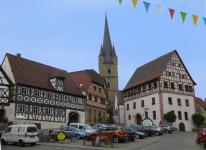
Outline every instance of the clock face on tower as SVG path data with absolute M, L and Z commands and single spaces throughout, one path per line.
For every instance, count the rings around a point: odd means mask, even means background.
M 110 65 L 109 65 L 106 67 L 110 68 Z

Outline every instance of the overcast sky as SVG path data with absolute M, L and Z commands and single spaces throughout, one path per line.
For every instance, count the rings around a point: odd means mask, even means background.
M 206 8 L 204 0 L 144 0 L 151 4 L 147 14 L 145 8 L 143 1 L 139 0 L 135 9 L 131 0 L 123 0 L 121 6 L 117 0 L 0 0 L 0 60 L 2 61 L 6 53 L 14 54 L 21 53 L 22 57 L 28 59 L 68 71 L 69 72 L 78 71 L 88 69 L 93 69 L 99 72 L 98 65 L 98 57 L 101 43 L 103 39 L 105 16 L 105 8 L 107 11 L 107 15 L 110 34 L 111 39 L 114 44 L 118 58 L 119 84 L 119 90 L 123 89 L 133 74 L 136 68 L 176 49 L 192 77 L 197 84 L 195 87 L 196 96 L 204 99 L 206 98 L 205 89 L 206 81 L 205 77 L 206 73 L 206 27 L 203 20 Z M 180 11 L 188 13 L 183 25 Z M 168 8 L 176 10 L 172 21 L 171 20 Z M 194 25 L 192 14 L 200 16 L 195 27 Z M 163 6 L 162 11 L 159 17 L 158 16 L 156 5 Z

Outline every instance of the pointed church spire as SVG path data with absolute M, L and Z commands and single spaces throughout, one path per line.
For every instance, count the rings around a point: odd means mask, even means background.
M 112 57 L 115 56 L 116 56 L 115 48 L 114 47 L 114 42 L 113 44 L 112 53 Z
M 105 27 L 104 32 L 103 47 L 103 53 L 105 56 L 104 64 L 113 64 L 111 56 L 112 54 L 112 46 L 110 38 L 109 30 L 108 26 L 107 17 L 106 11 L 105 13 Z
M 100 52 L 99 56 L 104 56 L 103 51 L 102 42 L 101 44 Z

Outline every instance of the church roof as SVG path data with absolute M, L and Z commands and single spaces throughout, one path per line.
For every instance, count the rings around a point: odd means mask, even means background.
M 126 90 L 133 87 L 144 83 L 158 78 L 161 76 L 165 68 L 173 54 L 175 53 L 179 56 L 178 54 L 176 50 L 173 51 L 162 56 L 140 67 L 136 69 L 136 70 L 132 76 L 124 89 L 125 90 Z M 196 85 L 196 84 L 191 77 L 185 66 L 184 66 L 194 84 Z M 184 65 L 183 61 L 182 64 Z M 180 59 L 181 61 L 181 58 L 179 57 Z
M 195 97 L 195 101 L 201 106 L 206 109 L 206 102 L 201 99 L 202 98 Z
M 112 46 L 110 37 L 109 30 L 108 26 L 107 17 L 105 17 L 105 24 L 104 33 L 103 44 L 103 48 L 101 45 L 100 51 L 100 55 L 98 56 L 103 56 L 105 57 L 104 60 L 103 64 L 113 64 L 112 57 L 115 56 L 116 56 L 116 54 L 113 46 L 113 49 Z

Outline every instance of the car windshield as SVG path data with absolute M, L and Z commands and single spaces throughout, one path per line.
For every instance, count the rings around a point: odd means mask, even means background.
M 74 128 L 74 131 L 80 131 L 80 129 L 76 128 Z
M 85 128 L 90 130 L 94 130 L 93 129 L 92 127 L 88 125 L 84 125 Z
M 37 132 L 37 128 L 35 127 L 27 127 L 27 132 Z

